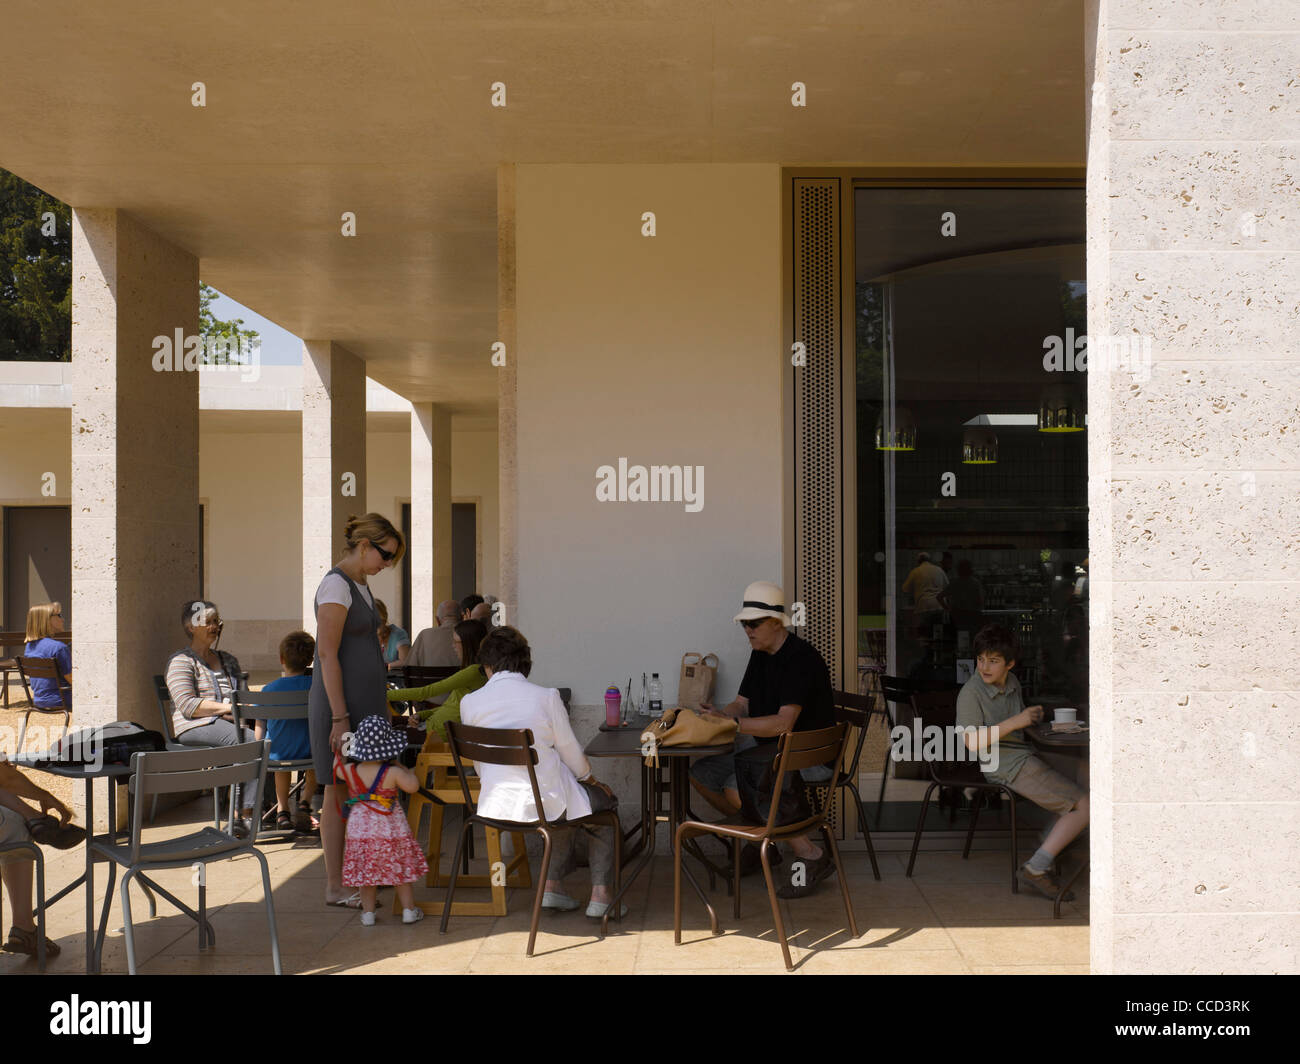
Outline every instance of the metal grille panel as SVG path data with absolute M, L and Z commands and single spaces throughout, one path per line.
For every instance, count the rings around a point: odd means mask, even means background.
M 795 586 L 790 600 L 806 604 L 806 626 L 800 633 L 820 651 L 829 666 L 833 683 L 842 684 L 843 611 L 842 542 L 842 296 L 839 179 L 800 179 L 794 181 L 793 246 L 794 339 L 807 347 L 807 366 L 793 367 L 794 430 Z

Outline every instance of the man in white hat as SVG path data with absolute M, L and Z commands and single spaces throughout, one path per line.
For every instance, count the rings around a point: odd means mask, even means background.
M 692 785 L 712 806 L 727 815 L 734 815 L 742 809 L 735 771 L 735 755 L 756 745 L 774 743 L 779 736 L 790 731 L 810 731 L 835 725 L 830 671 L 818 650 L 792 632 L 781 587 L 761 580 L 746 587 L 741 611 L 733 619 L 743 626 L 751 648 L 751 656 L 735 700 L 721 709 L 704 703 L 703 710 L 738 720 L 738 732 L 733 752 L 695 761 L 691 768 Z M 810 894 L 818 881 L 835 872 L 832 860 L 807 835 L 790 838 L 791 847 L 805 870 L 800 883 L 783 882 L 777 893 L 786 898 Z M 748 874 L 759 869 L 758 849 L 750 846 L 742 854 L 742 872 Z M 804 781 L 815 783 L 831 779 L 832 769 L 819 766 L 804 771 Z

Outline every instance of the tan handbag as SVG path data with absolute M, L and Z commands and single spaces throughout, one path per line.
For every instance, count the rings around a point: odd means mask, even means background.
M 651 723 L 641 734 L 640 739 L 646 763 L 659 767 L 658 748 L 662 746 L 728 746 L 732 744 L 738 728 L 737 720 L 702 716 L 690 708 L 675 707 L 666 710 L 661 718 Z
M 716 655 L 711 653 L 703 655 L 693 652 L 683 654 L 677 700 L 680 706 L 698 710 L 702 703 L 710 702 L 719 665 L 719 660 Z

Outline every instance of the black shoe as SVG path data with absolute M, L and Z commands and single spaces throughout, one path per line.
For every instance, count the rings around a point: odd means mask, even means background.
M 1051 900 L 1055 901 L 1060 891 L 1060 883 L 1051 872 L 1041 874 L 1030 871 L 1027 865 L 1022 865 L 1018 872 L 1018 882 L 1032 891 Z M 1062 897 L 1062 901 L 1069 902 L 1075 899 L 1074 891 L 1070 890 Z
M 740 876 L 744 878 L 761 873 L 761 847 L 749 842 L 742 847 L 740 859 Z M 779 848 L 772 844 L 768 849 L 768 862 L 770 867 L 774 869 L 780 867 L 783 861 Z
M 834 873 L 835 869 L 829 854 L 823 853 L 822 857 L 815 859 L 795 858 L 790 865 L 790 874 L 782 878 L 775 888 L 779 898 L 788 899 L 805 897 L 814 893 L 819 882 Z M 801 884 L 794 883 L 794 875 L 802 868 L 803 875 Z
M 43 815 L 29 820 L 25 823 L 29 833 L 38 844 L 50 846 L 62 850 L 70 849 L 78 845 L 85 839 L 86 833 L 85 829 L 71 824 L 61 826 L 57 818 L 47 815 Z

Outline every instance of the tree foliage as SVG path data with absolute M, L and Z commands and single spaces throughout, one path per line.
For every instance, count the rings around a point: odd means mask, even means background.
M 7 171 L 0 168 L 0 360 L 67 361 L 71 358 L 71 212 L 68 206 Z

